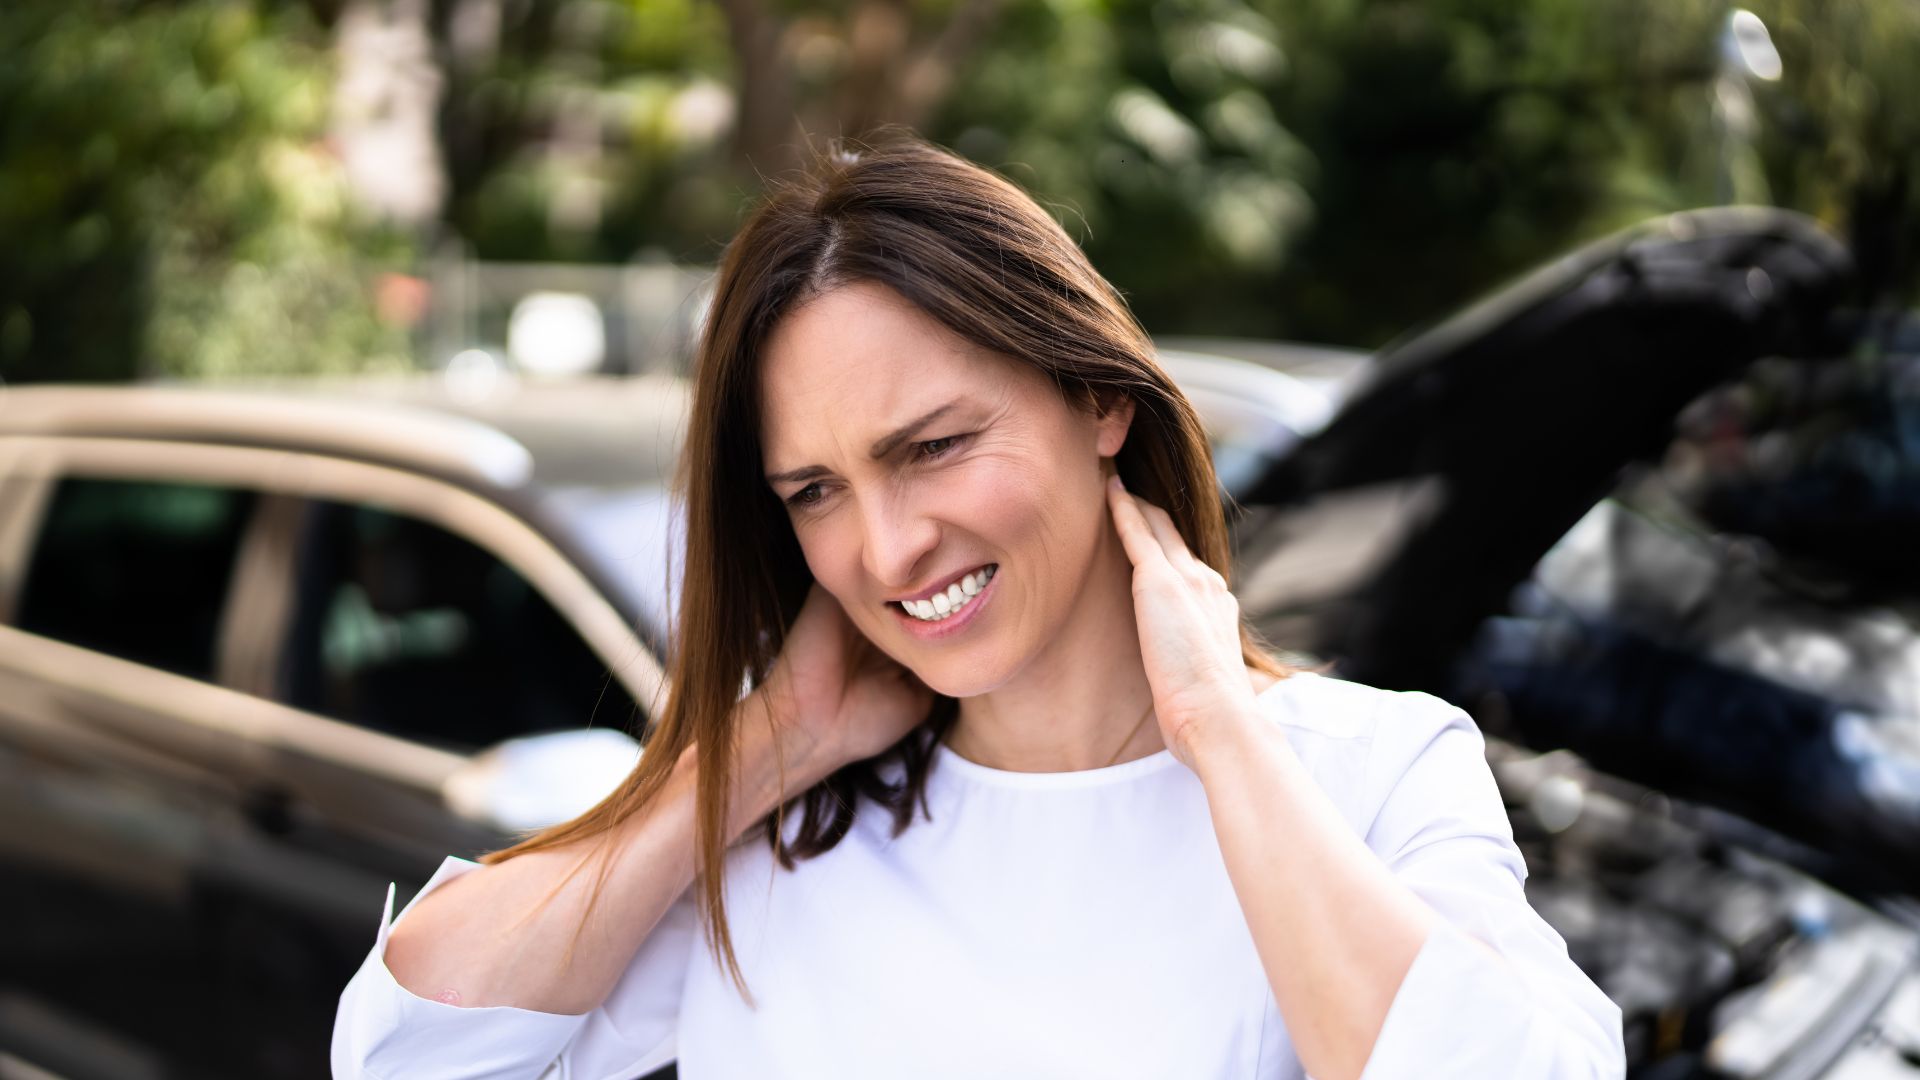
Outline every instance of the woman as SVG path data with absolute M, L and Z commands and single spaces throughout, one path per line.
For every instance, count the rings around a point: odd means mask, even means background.
M 1050 216 L 1010 183 L 922 142 L 900 138 L 873 150 L 835 153 L 763 204 L 725 255 L 700 353 L 682 474 L 689 554 L 669 697 L 634 775 L 594 811 L 474 863 L 450 857 L 397 921 L 384 917 L 368 960 L 343 993 L 333 1050 L 340 1076 L 635 1077 L 677 1058 L 682 1077 L 1526 1077 L 1621 1076 L 1620 1011 L 1568 960 L 1563 941 L 1526 905 L 1523 864 L 1470 718 L 1444 701 L 1287 669 L 1264 653 L 1227 590 L 1228 538 L 1202 429 L 1122 302 Z

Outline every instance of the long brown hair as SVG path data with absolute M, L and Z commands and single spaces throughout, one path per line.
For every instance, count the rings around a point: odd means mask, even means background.
M 617 826 L 656 797 L 690 744 L 697 758 L 696 865 L 709 945 L 750 1000 L 727 930 L 722 882 L 737 710 L 744 684 L 757 687 L 767 678 L 813 581 L 784 507 L 763 479 L 757 361 L 772 328 L 786 312 L 834 287 L 858 281 L 884 284 L 972 343 L 1041 370 L 1079 407 L 1097 409 L 1120 393 L 1132 397 L 1136 412 L 1115 466 L 1129 490 L 1166 509 L 1197 558 L 1230 576 L 1229 536 L 1206 437 L 1195 411 L 1156 361 L 1154 346 L 1118 295 L 1054 218 L 1012 182 L 907 133 L 890 132 L 862 144 L 833 144 L 796 178 L 777 185 L 730 243 L 721 262 L 696 360 L 691 415 L 674 485 L 685 509 L 687 552 L 666 704 L 652 724 L 640 762 L 618 790 L 587 813 L 481 858 L 488 863 L 588 839 L 608 840 Z M 938 694 L 923 725 L 883 755 L 846 765 L 760 822 L 781 866 L 829 851 L 848 833 L 864 797 L 891 813 L 895 836 L 912 824 L 938 740 L 957 716 L 957 700 Z M 1243 622 L 1242 647 L 1246 664 L 1281 678 L 1292 673 Z M 803 816 L 791 842 L 783 836 L 783 813 L 797 803 Z M 905 766 L 891 783 L 889 765 Z

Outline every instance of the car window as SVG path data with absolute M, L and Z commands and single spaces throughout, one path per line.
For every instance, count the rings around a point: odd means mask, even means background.
M 15 622 L 21 629 L 176 673 L 204 679 L 213 678 L 218 631 L 243 530 L 256 497 L 249 491 L 195 484 L 82 478 L 60 480 L 49 502 L 33 550 Z
M 633 700 L 567 620 L 515 569 L 472 541 L 424 520 L 375 506 L 314 500 L 303 526 L 297 561 L 296 606 L 279 680 L 284 701 L 301 708 L 440 747 L 468 751 L 536 731 L 601 726 L 632 732 L 636 714 Z
M 545 508 L 563 522 L 585 556 L 592 559 L 608 580 L 656 643 L 670 641 L 685 562 L 685 510 L 676 512 L 671 494 L 664 487 L 605 487 L 569 486 L 551 488 L 542 493 Z

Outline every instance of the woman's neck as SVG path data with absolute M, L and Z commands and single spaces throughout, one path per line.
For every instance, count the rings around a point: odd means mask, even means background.
M 1133 608 L 1131 567 L 1113 535 L 1105 535 L 1075 605 L 1060 633 L 1014 677 L 992 691 L 964 699 L 946 742 L 960 756 L 989 767 L 1022 772 L 1084 771 L 1143 757 L 1165 748 L 1156 719 L 1146 716 L 1152 705 L 1151 689 L 1145 674 Z

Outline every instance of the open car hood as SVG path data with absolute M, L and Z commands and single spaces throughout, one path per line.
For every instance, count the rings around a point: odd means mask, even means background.
M 1831 313 L 1850 280 L 1847 250 L 1807 217 L 1770 209 L 1722 208 L 1676 214 L 1604 239 L 1549 265 L 1448 321 L 1384 350 L 1329 424 L 1278 459 L 1238 499 L 1252 510 L 1240 531 L 1244 607 L 1278 644 L 1338 659 L 1344 674 L 1380 685 L 1437 688 L 1483 619 L 1504 609 L 1508 593 L 1635 462 L 1657 458 L 1672 438 L 1675 417 L 1690 402 L 1762 357 L 1834 355 Z
M 1852 281 L 1848 252 L 1811 220 L 1786 211 L 1735 208 L 1681 213 L 1609 238 L 1544 268 L 1457 317 L 1385 351 L 1328 424 L 1273 462 L 1238 498 L 1249 509 L 1238 530 L 1242 607 L 1275 645 L 1332 661 L 1342 676 L 1384 687 L 1430 690 L 1468 706 L 1486 729 L 1539 749 L 1571 748 L 1605 771 L 1739 814 L 1806 845 L 1798 862 L 1856 891 L 1920 893 L 1920 637 L 1910 616 L 1806 593 L 1779 572 L 1766 543 L 1708 518 L 1660 474 L 1682 415 L 1705 396 L 1744 379 L 1759 361 L 1844 368 L 1853 330 L 1836 312 Z M 1742 521 L 1767 521 L 1768 489 L 1748 481 Z M 1886 549 L 1920 550 L 1917 528 Z M 1819 530 L 1799 513 L 1797 538 Z

